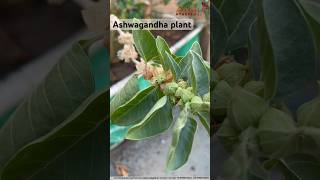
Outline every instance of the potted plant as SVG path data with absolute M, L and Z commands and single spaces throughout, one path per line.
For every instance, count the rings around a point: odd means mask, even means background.
M 167 165 L 167 170 L 174 170 L 180 167 L 187 162 L 190 151 L 191 152 L 193 137 L 197 128 L 197 124 L 202 124 L 206 129 L 209 135 L 209 111 L 210 107 L 209 96 L 209 80 L 210 66 L 202 57 L 202 53 L 200 45 L 195 41 L 190 50 L 183 56 L 178 56 L 172 53 L 164 39 L 159 36 L 156 39 L 149 30 L 132 30 L 135 47 L 143 60 L 135 62 L 138 72 L 131 76 L 129 80 L 121 90 L 115 94 L 110 105 L 111 123 L 121 126 L 130 126 L 125 136 L 126 139 L 135 140 L 139 140 L 152 137 L 166 131 L 169 127 L 174 126 L 172 143 L 168 154 Z M 180 113 L 175 123 L 173 118 L 172 111 L 174 107 L 180 108 Z M 139 88 L 139 77 L 150 83 L 150 86 L 143 88 Z

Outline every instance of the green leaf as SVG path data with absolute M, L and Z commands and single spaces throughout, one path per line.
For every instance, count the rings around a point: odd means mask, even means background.
M 320 166 L 320 158 L 312 155 L 304 154 L 296 154 L 291 156 L 283 158 L 281 161 L 288 170 L 298 178 L 296 179 L 306 180 L 317 179 L 319 178 Z
M 239 23 L 244 16 L 251 2 L 251 0 L 224 0 L 222 4 L 220 9 L 221 13 L 224 18 L 229 34 L 230 34 L 236 30 L 237 28 Z
M 107 116 L 106 108 L 108 105 L 109 94 L 108 89 L 102 91 L 89 97 L 64 121 L 53 129 L 48 133 L 27 144 L 21 148 L 11 157 L 2 170 L 0 180 L 23 179 L 37 180 L 44 179 L 59 179 L 63 177 L 72 177 L 78 179 L 85 179 L 90 178 L 99 179 L 106 175 L 106 165 L 101 163 L 108 163 L 102 159 L 107 150 L 98 148 L 107 148 L 104 136 L 106 132 L 106 127 L 102 125 Z M 89 163 L 95 160 L 94 163 Z
M 256 17 L 255 9 L 255 5 L 254 0 L 251 0 L 251 1 L 246 8 L 245 12 L 243 13 L 241 18 L 237 24 L 233 32 L 231 33 L 227 43 L 226 51 L 230 51 L 246 46 L 248 42 L 248 34 L 250 26 Z
M 212 104 L 213 114 L 216 115 L 224 115 L 226 114 L 228 105 L 231 98 L 232 93 L 232 89 L 226 81 L 222 80 L 221 82 L 220 80 L 213 90 L 212 95 L 212 101 L 211 99 Z
M 201 47 L 198 41 L 196 41 L 191 45 L 193 46 L 189 49 L 197 53 L 202 57 L 203 56 L 202 53 Z
M 193 119 L 189 117 L 189 106 L 187 103 L 182 111 L 181 111 L 179 116 L 176 122 L 173 132 L 172 142 L 169 150 L 167 162 L 167 169 L 172 171 L 177 169 L 187 162 L 189 155 L 191 151 L 195 132 L 196 132 L 197 126 L 197 122 Z
M 113 114 L 116 110 L 118 108 L 122 105 L 126 103 L 128 101 L 139 91 L 138 76 L 139 75 L 134 75 L 130 77 L 130 78 L 123 88 L 114 96 L 110 103 L 110 114 Z
M 257 1 L 258 5 L 257 9 L 258 15 L 258 19 L 252 26 L 252 31 L 256 31 L 258 39 L 256 39 L 251 43 L 258 43 L 250 45 L 253 47 L 255 46 L 259 48 L 255 48 L 260 54 L 261 55 L 255 58 L 260 59 L 261 68 L 261 80 L 263 80 L 265 84 L 265 88 L 264 97 L 266 100 L 270 100 L 275 96 L 277 88 L 277 66 L 275 57 L 268 32 L 266 25 L 263 9 L 262 0 Z M 254 52 L 252 53 L 256 53 L 258 52 Z
M 265 0 L 263 3 L 263 9 L 266 27 L 272 47 L 273 53 L 277 64 L 278 80 L 277 92 L 276 96 L 278 99 L 282 99 L 295 92 L 299 89 L 303 89 L 306 84 L 310 82 L 315 83 L 315 61 L 316 57 L 315 52 L 315 47 L 312 36 L 307 23 L 301 11 L 295 2 L 291 0 L 284 0 L 280 1 L 276 0 Z
M 67 52 L 53 68 L 39 86 L 17 109 L 8 121 L 0 130 L 0 144 L 6 144 L 0 148 L 0 170 L 4 168 L 5 164 L 25 145 L 43 136 L 51 131 L 64 121 L 68 117 L 82 104 L 82 102 L 94 92 L 94 81 L 91 72 L 89 59 L 81 43 L 75 43 L 72 47 L 72 49 Z
M 157 100 L 158 100 L 157 93 L 156 93 L 158 89 L 154 86 L 150 86 L 150 87 L 140 91 L 124 104 L 118 107 L 111 115 L 111 119 L 112 123 L 118 125 L 123 126 L 127 126 L 139 123 L 146 115 Z
M 209 78 L 210 76 L 205 64 L 203 58 L 198 54 L 193 51 L 191 51 L 192 59 L 191 75 L 192 79 L 192 86 L 198 95 L 202 96 L 207 93 L 209 92 L 209 88 L 210 82 Z
M 172 54 L 170 50 L 169 46 L 166 42 L 162 37 L 158 36 L 156 39 L 156 44 L 157 50 L 160 56 L 162 67 L 163 65 L 164 70 L 169 70 L 170 68 L 169 62 L 166 59 L 166 53 L 164 52 L 169 52 L 167 53 Z
M 155 39 L 151 32 L 148 30 L 132 30 L 135 46 L 140 56 L 146 61 L 148 61 L 157 56 L 158 56 L 157 48 Z
M 313 18 L 320 24 L 320 2 L 316 0 L 298 0 L 307 13 Z
M 174 59 L 177 63 L 181 63 L 180 62 L 183 58 L 185 56 L 178 56 L 174 54 L 171 54 Z
M 212 19 L 212 23 L 210 24 L 210 28 L 211 28 L 213 32 L 211 37 L 213 37 L 212 41 L 212 45 L 210 45 L 210 50 L 212 58 L 212 65 L 214 66 L 218 62 L 220 58 L 224 53 L 228 37 L 228 31 L 223 17 L 220 12 L 216 7 L 217 6 L 212 5 L 213 7 L 210 12 Z
M 232 95 L 228 109 L 228 118 L 233 126 L 238 130 L 243 130 L 251 126 L 255 127 L 257 126 L 259 121 L 263 114 L 267 111 L 268 107 L 268 105 L 266 101 L 260 97 L 243 89 L 240 87 L 234 87 Z
M 190 75 L 189 72 L 190 74 L 190 69 L 192 61 L 193 55 L 192 57 L 191 51 L 187 51 L 189 52 L 183 57 L 179 63 L 179 66 L 181 70 L 180 75 L 176 78 L 178 79 L 182 79 L 187 80 Z
M 131 127 L 128 131 L 127 136 L 126 134 L 126 139 L 137 140 L 148 138 L 156 135 L 163 132 L 169 128 L 172 123 L 173 120 L 171 110 L 172 107 L 169 101 L 167 96 L 163 96 L 161 99 L 160 98 L 143 119 L 141 122 Z
M 217 72 L 220 78 L 226 81 L 232 87 L 234 87 L 241 84 L 244 80 L 246 75 L 246 70 L 245 66 L 239 63 L 234 62 L 232 63 L 226 63 L 217 69 Z
M 253 80 L 260 80 L 261 72 L 261 59 L 259 45 L 258 34 L 257 29 L 258 31 L 257 23 L 257 19 L 255 19 L 255 20 L 251 25 L 249 29 L 249 57 L 248 61 L 250 65 L 250 72 Z
M 180 76 L 180 72 L 181 70 L 178 64 L 172 56 L 167 52 L 165 52 L 164 58 L 172 73 L 174 78 L 176 79 L 176 78 Z
M 285 154 L 297 149 L 291 147 L 294 145 L 292 143 L 295 138 L 297 128 L 295 126 L 293 119 L 287 114 L 281 111 L 274 108 L 270 108 L 262 117 L 258 129 L 258 134 L 260 145 L 264 153 L 268 154 L 270 156 L 276 157 L 280 157 Z
M 317 52 L 316 69 L 317 75 L 317 79 L 320 79 L 320 61 L 319 63 L 320 57 L 320 23 L 319 23 L 313 18 L 309 15 L 310 14 L 305 13 L 306 17 L 307 18 L 310 25 L 311 29 L 313 33 L 314 40 L 316 44 Z
M 205 128 L 209 136 L 210 136 L 210 112 L 200 111 L 198 113 L 197 111 L 198 118 L 199 116 L 200 121 Z

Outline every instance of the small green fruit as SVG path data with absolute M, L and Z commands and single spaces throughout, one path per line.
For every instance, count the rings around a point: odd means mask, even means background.
M 191 100 L 190 106 L 193 111 L 196 112 L 200 111 L 202 109 L 203 99 L 202 101 L 201 97 L 198 96 L 194 96 Z
M 165 88 L 164 89 L 164 93 L 170 95 L 174 95 L 179 87 L 177 83 L 173 82 L 166 84 Z
M 186 103 L 189 102 L 195 95 L 191 92 L 185 89 L 182 89 L 182 94 L 181 98 L 185 104 Z
M 183 93 L 183 89 L 180 87 L 179 86 L 175 93 L 175 96 L 178 97 L 182 97 Z

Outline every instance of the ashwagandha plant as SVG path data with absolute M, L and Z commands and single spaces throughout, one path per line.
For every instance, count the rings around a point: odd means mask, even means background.
M 138 71 L 132 76 L 126 84 L 113 98 L 110 105 L 111 123 L 122 126 L 130 126 L 125 139 L 136 140 L 140 140 L 152 137 L 161 133 L 173 126 L 173 134 L 171 147 L 170 147 L 167 160 L 167 170 L 174 170 L 180 167 L 186 163 L 192 148 L 193 140 L 197 128 L 198 120 L 204 126 L 209 134 L 210 130 L 209 123 L 210 96 L 209 91 L 209 80 L 210 66 L 202 57 L 202 53 L 201 48 L 198 42 L 194 43 L 189 51 L 183 57 L 177 56 L 171 52 L 168 45 L 164 39 L 160 37 L 155 38 L 149 30 L 132 30 L 135 47 L 141 57 L 141 61 L 134 60 Z M 143 77 L 146 81 L 150 82 L 150 86 L 140 91 L 138 81 L 138 77 Z M 174 124 L 172 111 L 176 107 L 180 109 L 180 113 Z
M 311 180 L 320 178 L 320 111 L 319 74 L 319 58 L 320 2 L 309 0 L 239 0 L 236 8 L 234 0 L 226 0 L 222 1 L 215 1 L 211 10 L 213 21 L 213 63 L 215 67 L 213 71 L 211 92 L 212 112 L 211 120 L 221 124 L 215 135 L 229 153 L 228 159 L 224 163 L 223 167 L 216 178 L 222 180 L 275 179 L 298 180 L 298 179 Z M 239 56 L 239 49 L 246 56 Z

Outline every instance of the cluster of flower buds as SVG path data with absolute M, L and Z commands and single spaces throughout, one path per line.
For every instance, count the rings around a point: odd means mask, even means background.
M 168 95 L 173 103 L 177 104 L 181 106 L 185 105 L 185 104 L 189 103 L 192 111 L 196 112 L 200 111 L 204 109 L 209 109 L 210 103 L 210 93 L 205 94 L 202 98 L 199 96 L 195 95 L 195 94 L 192 87 L 188 87 L 188 85 L 186 81 L 180 80 L 176 83 L 177 82 L 172 82 L 165 84 L 164 90 L 164 94 Z
M 163 83 L 167 83 L 172 81 L 173 80 L 173 76 L 171 72 L 172 71 L 165 71 L 161 65 L 156 65 L 151 63 L 153 62 L 145 62 L 142 58 L 141 61 L 137 63 L 136 62 L 136 67 L 138 74 L 143 76 L 145 80 L 150 80 L 152 84 L 156 85 L 160 85 L 162 89 L 163 87 Z

